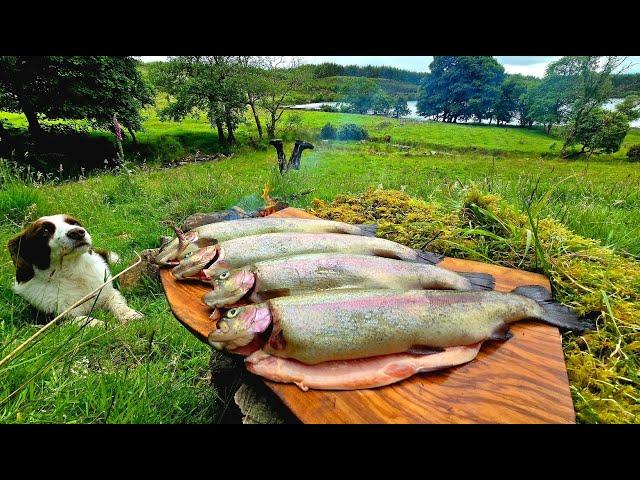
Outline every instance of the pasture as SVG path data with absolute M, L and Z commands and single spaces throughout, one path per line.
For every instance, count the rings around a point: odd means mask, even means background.
M 455 207 L 472 185 L 486 193 L 498 193 L 519 211 L 534 188 L 539 196 L 551 191 L 539 216 L 559 220 L 577 233 L 630 256 L 640 256 L 640 169 L 623 158 L 629 145 L 640 142 L 640 130 L 631 130 L 620 153 L 592 157 L 590 161 L 558 159 L 561 140 L 536 129 L 418 122 L 360 115 L 317 112 L 286 112 L 280 128 L 289 154 L 294 137 L 314 142 L 316 149 L 304 152 L 301 171 L 290 171 L 282 178 L 277 172 L 275 151 L 263 141 L 249 147 L 249 138 L 257 138 L 251 118 L 238 131 L 239 146 L 232 148 L 233 156 L 219 161 L 189 164 L 175 168 L 161 168 L 162 161 L 175 160 L 196 149 L 210 154 L 219 150 L 215 133 L 204 118 L 191 118 L 179 123 L 162 121 L 149 109 L 144 131 L 138 134 L 138 148 L 125 141 L 125 154 L 134 159 L 134 151 L 158 152 L 144 163 L 128 162 L 120 172 L 87 172 L 79 178 L 42 181 L 27 171 L 17 173 L 4 166 L 0 172 L 0 242 L 3 246 L 25 224 L 44 214 L 64 212 L 80 218 L 92 233 L 96 246 L 117 251 L 124 260 L 111 270 L 116 274 L 137 258 L 134 252 L 159 246 L 159 236 L 171 234 L 161 220 L 171 219 L 179 222 L 192 213 L 220 210 L 237 204 L 250 209 L 261 205 L 260 194 L 265 183 L 273 189 L 271 195 L 299 207 L 309 207 L 313 199 L 332 200 L 337 194 L 360 193 L 372 187 L 401 190 L 417 198 Z M 159 284 L 149 281 L 123 291 L 131 306 L 147 315 L 143 320 L 123 326 L 103 312 L 97 317 L 109 320 L 107 329 L 82 329 L 67 324 L 55 329 L 16 361 L 0 371 L 0 422 L 135 423 L 217 422 L 229 401 L 210 386 L 209 347 L 199 342 L 172 317 Z M 5 247 L 0 254 L 0 302 L 5 306 L 0 313 L 0 356 L 34 332 L 34 311 L 11 291 L 14 269 Z M 336 126 L 353 122 L 368 129 L 372 141 L 355 142 L 321 141 L 318 132 L 327 121 Z M 0 114 L 15 126 L 23 125 L 20 115 Z M 173 147 L 171 158 L 164 156 L 162 145 Z M 380 140 L 390 134 L 390 144 Z

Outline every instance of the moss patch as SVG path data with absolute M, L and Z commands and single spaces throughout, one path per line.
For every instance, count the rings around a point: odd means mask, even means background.
M 522 212 L 507 203 L 498 195 L 486 195 L 472 185 L 458 202 L 454 201 L 444 204 L 415 199 L 400 191 L 377 189 L 357 195 L 338 195 L 331 203 L 315 199 L 309 212 L 320 217 L 352 223 L 379 223 L 378 235 L 415 248 L 423 248 L 449 256 L 489 262 L 509 267 L 544 273 L 550 278 L 556 301 L 571 307 L 580 315 L 597 317 L 597 329 L 579 336 L 568 334 L 563 335 L 563 345 L 572 393 L 578 421 L 585 423 L 640 423 L 640 377 L 638 373 L 640 353 L 640 262 L 603 246 L 597 241 L 581 237 L 551 218 L 539 218 L 535 204 L 531 204 L 527 212 Z

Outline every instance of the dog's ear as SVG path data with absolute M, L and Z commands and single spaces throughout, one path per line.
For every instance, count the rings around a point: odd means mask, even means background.
M 26 231 L 24 231 L 9 241 L 7 246 L 13 263 L 16 268 L 16 280 L 20 283 L 25 282 L 33 278 L 35 274 L 34 269 L 32 264 L 25 260 L 21 253 L 22 253 L 23 241 L 25 238 Z
M 25 282 L 34 277 L 34 266 L 42 270 L 46 270 L 50 267 L 51 259 L 51 250 L 49 246 L 49 241 L 55 231 L 55 225 L 48 221 L 36 221 L 17 235 L 16 237 L 9 241 L 8 246 L 9 251 L 16 269 L 16 278 L 18 282 Z

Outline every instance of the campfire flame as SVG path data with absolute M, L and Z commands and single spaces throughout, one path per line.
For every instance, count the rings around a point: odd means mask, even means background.
M 272 214 L 276 212 L 276 208 L 277 202 L 271 198 L 269 194 L 271 190 L 269 183 L 265 183 L 261 197 L 265 203 L 265 208 L 260 211 L 260 216 L 267 216 Z

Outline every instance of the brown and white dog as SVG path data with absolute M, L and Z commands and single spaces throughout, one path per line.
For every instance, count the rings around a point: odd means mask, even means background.
M 77 220 L 67 215 L 59 214 L 39 218 L 9 242 L 7 246 L 16 269 L 16 280 L 13 287 L 14 291 L 38 309 L 46 313 L 58 315 L 112 277 L 108 265 L 118 261 L 118 256 L 111 252 L 98 253 L 92 249 L 92 240 L 90 235 Z M 121 322 L 143 317 L 141 313 L 129 308 L 124 297 L 109 282 L 100 292 L 97 301 L 93 298 L 70 311 L 68 316 L 79 322 L 94 326 L 104 323 L 87 316 L 93 307 L 107 309 Z

